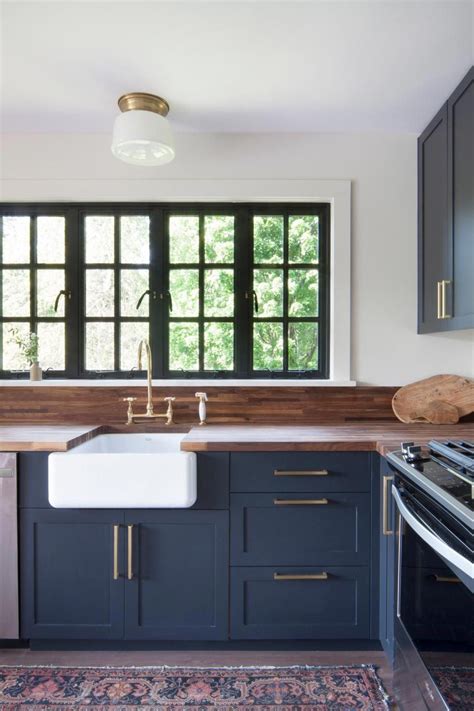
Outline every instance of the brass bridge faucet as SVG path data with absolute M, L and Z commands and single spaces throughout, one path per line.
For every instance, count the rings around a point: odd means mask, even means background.
M 165 397 L 164 401 L 168 403 L 167 411 L 163 414 L 154 414 L 152 394 L 152 357 L 150 345 L 147 339 L 142 339 L 139 344 L 138 351 L 138 368 L 142 370 L 142 354 L 145 349 L 146 358 L 147 380 L 147 404 L 146 413 L 141 415 L 135 415 L 133 412 L 133 407 L 132 403 L 136 401 L 137 397 L 131 397 L 123 398 L 123 402 L 128 402 L 127 417 L 127 425 L 152 419 L 166 418 L 166 425 L 173 425 L 173 408 L 172 404 L 176 397 Z

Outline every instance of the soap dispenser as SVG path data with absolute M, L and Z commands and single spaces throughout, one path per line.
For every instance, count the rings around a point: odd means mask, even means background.
M 199 412 L 200 425 L 206 425 L 206 418 L 207 414 L 206 410 L 207 394 L 204 392 L 196 392 L 195 395 L 196 398 L 199 398 L 199 408 L 198 412 Z

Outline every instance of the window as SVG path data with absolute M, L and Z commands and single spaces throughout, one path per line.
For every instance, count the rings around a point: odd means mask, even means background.
M 143 377 L 137 370 L 137 347 L 140 340 L 148 337 L 152 347 L 155 377 L 167 378 L 328 377 L 329 309 L 329 204 L 105 205 L 3 206 L 0 219 L 0 369 L 3 377 L 26 377 L 26 367 L 13 336 L 34 331 L 39 335 L 40 361 L 48 377 Z

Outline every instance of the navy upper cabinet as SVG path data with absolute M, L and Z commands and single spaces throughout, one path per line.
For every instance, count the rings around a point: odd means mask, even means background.
M 125 637 L 129 639 L 210 640 L 228 638 L 228 511 L 218 511 L 162 510 L 129 512 L 125 514 L 127 538 L 127 564 L 125 588 Z
M 472 69 L 448 101 L 448 207 L 449 229 L 451 233 L 453 266 L 452 312 L 453 318 L 448 321 L 450 328 L 474 328 L 474 69 Z
M 123 519 L 123 513 L 112 511 L 61 511 L 49 509 L 24 509 L 21 513 L 21 629 L 23 638 L 43 639 L 120 639 L 123 635 L 123 578 L 118 576 L 124 568 L 124 552 L 119 525 Z
M 468 74 L 418 139 L 418 332 L 425 333 L 470 328 L 474 326 L 474 206 L 474 67 Z

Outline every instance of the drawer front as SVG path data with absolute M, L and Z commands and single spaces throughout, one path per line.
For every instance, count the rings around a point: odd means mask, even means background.
M 346 491 L 370 491 L 370 475 L 369 454 L 364 452 L 319 452 L 313 453 L 283 452 L 273 453 L 243 453 L 231 454 L 231 492 L 251 492 Z
M 332 567 L 320 568 L 243 567 L 231 569 L 231 639 L 326 639 L 369 638 L 369 570 L 363 567 Z
M 231 494 L 231 565 L 316 565 L 320 564 L 341 565 L 365 565 L 369 563 L 370 543 L 370 495 L 359 493 L 336 494 L 329 492 L 323 492 L 316 495 L 293 493 L 283 494 Z

